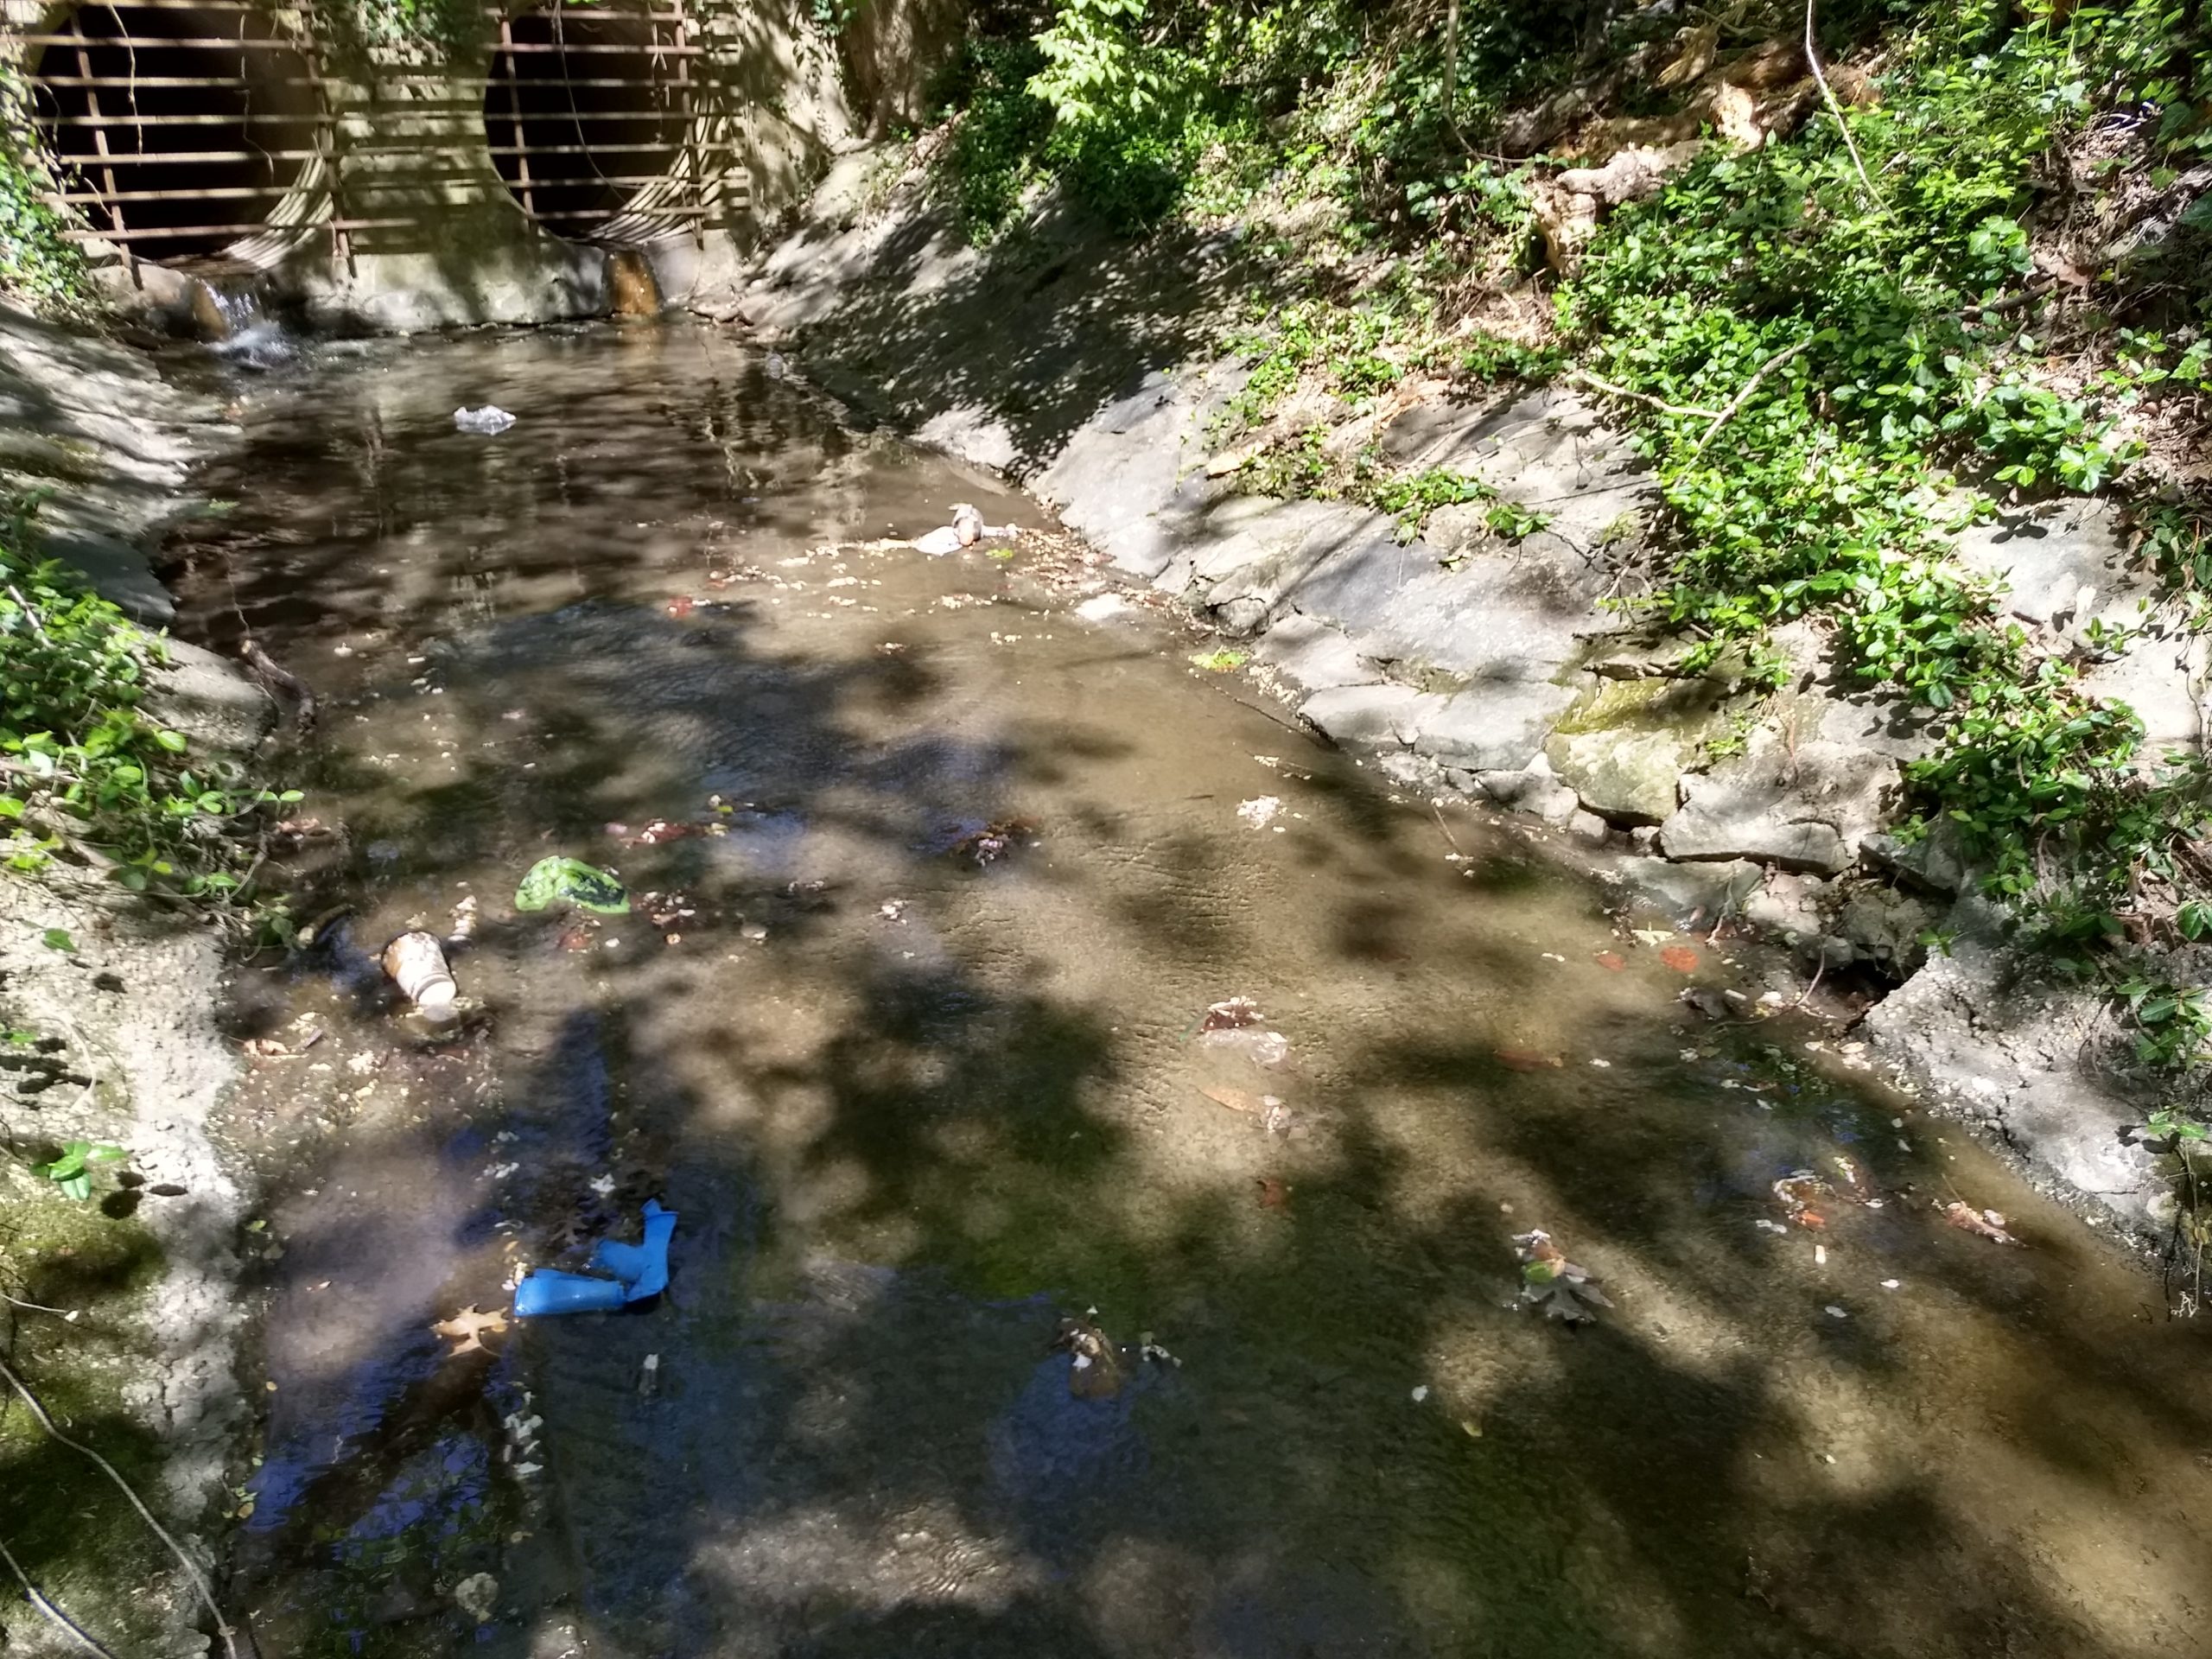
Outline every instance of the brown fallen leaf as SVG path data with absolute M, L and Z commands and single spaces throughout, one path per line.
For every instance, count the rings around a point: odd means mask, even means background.
M 1207 1087 L 1199 1090 L 1205 1096 L 1226 1109 L 1242 1113 L 1258 1115 L 1264 1110 L 1262 1097 L 1244 1090 L 1226 1087 Z
M 1612 1306 L 1586 1269 L 1567 1260 L 1561 1249 L 1542 1229 L 1514 1237 L 1522 1276 L 1521 1300 L 1542 1307 L 1548 1318 L 1557 1318 L 1572 1325 L 1594 1321 L 1597 1309 Z
M 484 1332 L 503 1332 L 507 1327 L 506 1316 L 501 1312 L 482 1313 L 472 1304 L 450 1319 L 434 1323 L 429 1328 L 435 1334 L 454 1339 L 456 1345 L 448 1351 L 448 1358 L 469 1352 L 486 1350 L 480 1338 Z
M 1129 1377 L 1124 1354 L 1100 1327 L 1087 1319 L 1064 1319 L 1052 1346 L 1054 1351 L 1065 1350 L 1072 1357 L 1068 1385 L 1071 1396 L 1083 1399 L 1104 1399 L 1118 1393 Z
M 1693 948 L 1682 945 L 1669 945 L 1660 951 L 1661 961 L 1669 968 L 1685 974 L 1694 972 L 1699 965 L 1700 958 L 1699 952 Z
M 1256 1179 L 1258 1202 L 1265 1208 L 1274 1210 L 1287 1210 L 1289 1205 L 1290 1187 L 1278 1178 L 1264 1176 Z
M 1599 965 L 1611 971 L 1623 971 L 1626 967 L 1625 960 L 1618 953 L 1609 950 L 1598 952 L 1594 959 Z
M 1563 1058 L 1513 1047 L 1503 1047 L 1495 1051 L 1495 1057 L 1500 1063 L 1515 1071 L 1527 1072 L 1564 1067 Z
M 1953 1226 L 2000 1244 L 2017 1245 L 2021 1242 L 2008 1231 L 2006 1217 L 1993 1210 L 1976 1211 L 1962 1201 L 1954 1201 L 1946 1206 L 1944 1212 L 1947 1222 Z

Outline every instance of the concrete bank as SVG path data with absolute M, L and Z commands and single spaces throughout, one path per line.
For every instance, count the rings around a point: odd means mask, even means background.
M 248 1198 L 207 1138 L 207 1116 L 238 1070 L 235 1052 L 215 1028 L 224 968 L 215 931 L 186 911 L 156 907 L 99 879 L 56 866 L 38 875 L 0 875 L 0 1010 L 11 1037 L 0 1058 L 0 1119 L 16 1156 L 0 1161 L 0 1288 L 16 1300 L 0 1306 L 7 1358 L 67 1429 L 125 1471 L 155 1512 L 205 1566 L 214 1561 L 218 1497 L 248 1415 L 233 1368 L 241 1322 L 238 1245 Z M 166 384 L 143 354 L 0 309 L 0 495 L 52 490 L 35 518 L 34 544 L 90 572 L 99 588 L 151 628 L 171 613 L 146 554 L 188 502 L 188 469 L 226 441 L 220 406 Z M 0 1487 L 9 1494 L 0 1537 L 43 1593 L 118 1652 L 204 1652 L 204 1614 L 178 1567 L 95 1466 L 47 1437 L 12 1393 L 0 1402 Z M 264 693 L 219 658 L 175 643 L 149 702 L 209 761 L 243 760 L 263 738 L 272 711 Z M 128 1149 L 129 1161 L 101 1170 L 90 1199 L 69 1198 L 29 1164 L 76 1139 Z M 24 1655 L 76 1650 L 11 1587 L 0 1600 L 0 1645 Z
M 1874 1053 L 2089 1211 L 2154 1240 L 2172 1220 L 2171 1172 L 2127 1133 L 2163 1096 L 2101 1000 L 2041 972 L 1943 840 L 1903 841 L 1904 766 L 1931 747 L 1912 710 L 1852 687 L 1814 625 L 1783 631 L 1790 679 L 1778 696 L 1754 696 L 1726 670 L 1688 678 L 1671 669 L 1680 645 L 1642 632 L 1607 602 L 1649 581 L 1659 499 L 1635 448 L 1587 399 L 1560 387 L 1503 386 L 1473 403 L 1404 388 L 1363 431 L 1393 462 L 1468 474 L 1543 522 L 1532 534 L 1501 536 L 1485 504 L 1442 509 L 1414 542 L 1388 517 L 1349 503 L 1274 500 L 1241 493 L 1211 429 L 1242 373 L 1219 345 L 1233 309 L 1269 283 L 1235 235 L 1175 234 L 1141 248 L 1111 242 L 1046 202 L 1015 235 L 988 251 L 965 247 L 908 149 L 857 153 L 833 169 L 801 227 L 740 281 L 698 302 L 704 314 L 750 329 L 855 408 L 1017 479 L 1052 502 L 1128 576 L 1181 601 L 1249 645 L 1250 670 L 1329 740 L 1363 751 L 1405 785 L 1471 797 L 1524 817 L 1532 832 L 1698 929 L 1738 921 L 1789 948 L 1802 973 L 1878 995 L 1860 1031 Z M 2125 526 L 2109 503 L 2070 500 L 2003 518 L 1961 538 L 1958 558 L 1996 583 L 2012 617 L 2048 646 L 2096 652 L 2090 689 L 2133 705 L 2161 748 L 2201 742 L 2205 650 L 2132 569 Z

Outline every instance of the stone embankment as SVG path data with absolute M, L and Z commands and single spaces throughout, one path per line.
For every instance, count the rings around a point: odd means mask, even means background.
M 48 1192 L 20 1165 L 0 1173 L 10 1216 L 14 1288 L 67 1300 L 72 1319 L 6 1306 L 11 1363 L 86 1435 L 158 1449 L 159 1476 L 142 1476 L 143 1495 L 174 1532 L 211 1560 L 202 1536 L 246 1416 L 234 1365 L 241 1332 L 237 1247 L 245 1204 L 233 1173 L 208 1139 L 207 1119 L 238 1063 L 214 1025 L 224 968 L 215 931 L 189 913 L 150 906 L 110 881 L 60 867 L 0 880 L 0 1002 L 8 1028 L 37 1039 L 0 1078 L 0 1114 L 18 1147 L 82 1139 L 128 1149 L 130 1185 L 109 1195 L 94 1232 L 49 1249 L 41 1240 L 79 1224 L 78 1202 Z M 227 440 L 221 406 L 167 384 L 142 353 L 0 309 L 0 494 L 42 496 L 30 530 L 34 548 L 82 567 L 105 594 L 151 629 L 168 622 L 173 607 L 149 566 L 148 551 L 188 502 L 189 470 Z M 118 1533 L 72 1520 L 69 1546 L 37 1560 L 41 1590 L 94 1628 L 130 1632 L 148 1651 L 200 1650 L 199 1602 L 161 1548 L 125 1510 Z M 220 658 L 178 642 L 148 699 L 165 727 L 184 732 L 198 753 L 242 758 L 265 734 L 272 711 L 266 696 Z M 44 1449 L 18 1408 L 20 1468 L 51 1470 L 76 1510 L 121 1502 L 75 1453 Z M 57 1636 L 12 1592 L 0 1617 L 0 1645 L 39 1653 Z M 27 1506 L 16 1529 L 19 1548 L 35 1516 Z
M 1604 868 L 1687 925 L 1737 918 L 1792 949 L 1803 971 L 1892 988 L 1864 1022 L 1877 1051 L 2052 1182 L 2147 1236 L 2171 1217 L 2169 1175 L 2126 1134 L 2157 1101 L 2101 999 L 2042 976 L 1945 838 L 1903 839 L 1904 767 L 1931 746 L 1910 709 L 1853 687 L 1810 623 L 1783 632 L 1789 678 L 1779 695 L 1753 695 L 1725 669 L 1688 677 L 1671 668 L 1681 645 L 1647 635 L 1611 601 L 1647 579 L 1658 498 L 1632 443 L 1573 389 L 1511 387 L 1480 402 L 1406 401 L 1374 436 L 1392 462 L 1467 474 L 1544 524 L 1509 540 L 1483 503 L 1441 509 L 1410 542 L 1392 518 L 1351 503 L 1270 499 L 1240 490 L 1213 422 L 1242 379 L 1217 343 L 1233 303 L 1267 283 L 1231 233 L 1131 251 L 1090 234 L 1050 205 L 1000 249 L 968 248 L 901 150 L 849 156 L 817 195 L 810 219 L 728 291 L 702 297 L 705 314 L 750 329 L 858 410 L 1013 476 L 1052 503 L 1124 571 L 1249 641 L 1255 669 L 1314 728 L 1410 785 L 1449 788 L 1539 820 L 1572 856 Z M 2116 510 L 2093 500 L 2016 512 L 1958 540 L 1959 562 L 1997 584 L 2004 607 L 2050 644 L 2100 657 L 2089 689 L 2130 702 L 2163 749 L 2200 742 L 2206 653 L 2133 563 Z

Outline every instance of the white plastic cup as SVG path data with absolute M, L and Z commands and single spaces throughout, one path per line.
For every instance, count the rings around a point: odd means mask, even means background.
M 385 971 L 415 1006 L 427 1016 L 439 1020 L 454 1017 L 458 988 L 451 975 L 440 939 L 425 931 L 410 931 L 397 937 L 386 946 L 380 960 Z

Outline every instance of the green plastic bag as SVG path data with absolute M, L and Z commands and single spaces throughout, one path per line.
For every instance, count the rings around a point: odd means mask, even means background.
M 524 874 L 515 898 L 516 909 L 525 912 L 543 911 L 556 900 L 565 900 L 581 908 L 603 914 L 623 914 L 630 911 L 626 891 L 616 875 L 569 857 L 551 856 L 539 861 Z

